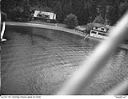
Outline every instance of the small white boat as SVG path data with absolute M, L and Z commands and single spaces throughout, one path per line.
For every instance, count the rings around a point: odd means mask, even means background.
M 90 36 L 93 37 L 102 39 L 106 39 L 108 36 L 108 29 L 105 27 L 93 27 L 93 28 L 90 32 Z

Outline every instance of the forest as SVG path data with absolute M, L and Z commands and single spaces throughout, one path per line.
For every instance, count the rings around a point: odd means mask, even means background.
M 17 17 L 21 16 L 24 18 L 30 17 L 33 11 L 36 10 L 48 11 L 53 12 L 57 14 L 57 22 L 62 23 L 64 22 L 65 17 L 71 13 L 77 16 L 78 20 L 78 23 L 81 25 L 89 23 L 94 21 L 95 18 L 100 15 L 103 19 L 108 21 L 110 25 L 111 25 L 115 24 L 120 17 L 125 13 L 128 8 L 128 0 L 2 0 L 1 3 L 1 10 L 8 15 L 8 19 L 13 20 Z

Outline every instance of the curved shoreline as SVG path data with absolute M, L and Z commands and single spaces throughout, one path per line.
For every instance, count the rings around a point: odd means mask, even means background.
M 81 31 L 81 33 L 74 29 L 70 29 L 58 26 L 55 24 L 54 26 L 52 25 L 41 24 L 35 23 L 30 23 L 26 22 L 28 23 L 24 22 L 6 22 L 6 25 L 17 26 L 23 26 L 32 27 L 41 28 L 54 30 L 61 31 L 73 34 L 78 36 L 85 37 Z M 120 44 L 120 46 L 119 46 L 121 49 L 128 50 L 128 44 Z M 101 41 L 101 39 L 95 38 L 89 36 L 88 38 L 91 39 L 98 41 Z
M 69 29 L 55 25 L 56 26 L 51 25 L 39 24 L 35 23 L 31 23 L 19 22 L 6 22 L 6 25 L 17 26 L 25 26 L 30 27 L 43 28 L 48 29 L 57 30 L 70 33 L 73 34 L 81 36 L 83 36 L 83 34 L 78 33 L 75 29 L 73 30 L 74 29 Z

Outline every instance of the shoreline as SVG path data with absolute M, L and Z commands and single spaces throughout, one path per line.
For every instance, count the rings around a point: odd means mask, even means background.
M 74 29 L 69 29 L 64 27 L 58 26 L 57 26 L 55 22 L 55 25 L 52 25 L 48 24 L 50 25 L 46 24 L 48 25 L 39 23 L 24 22 L 8 22 L 10 21 L 6 22 L 5 21 L 6 25 L 15 26 L 25 26 L 30 27 L 41 28 L 54 30 L 59 31 L 61 31 L 73 34 L 79 36 L 83 37 L 84 40 L 85 35 L 81 32 Z M 120 44 L 120 46 L 119 47 L 124 50 L 128 50 L 128 44 Z M 95 40 L 99 42 L 103 40 L 101 39 L 100 39 L 88 36 L 90 37 L 87 38 Z

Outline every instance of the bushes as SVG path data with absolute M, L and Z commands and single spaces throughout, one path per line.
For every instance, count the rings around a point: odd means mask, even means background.
M 8 19 L 12 21 L 28 21 L 31 17 L 31 13 L 30 6 L 26 5 L 22 6 L 17 6 L 9 10 L 8 15 Z
M 26 4 L 24 6 L 24 10 L 22 14 L 23 14 L 23 19 L 24 21 L 28 21 L 30 19 L 31 15 L 30 5 Z
M 23 10 L 23 8 L 21 7 L 14 7 L 16 8 L 10 9 L 10 12 L 8 14 L 8 18 L 13 21 L 17 21 L 18 18 L 22 16 Z
M 86 26 L 86 33 L 90 33 L 90 30 L 92 30 L 94 26 L 94 23 L 88 23 Z
M 73 14 L 71 14 L 67 15 L 67 16 L 64 21 L 64 22 L 67 26 L 67 27 L 72 29 L 76 27 L 78 24 L 77 16 Z

